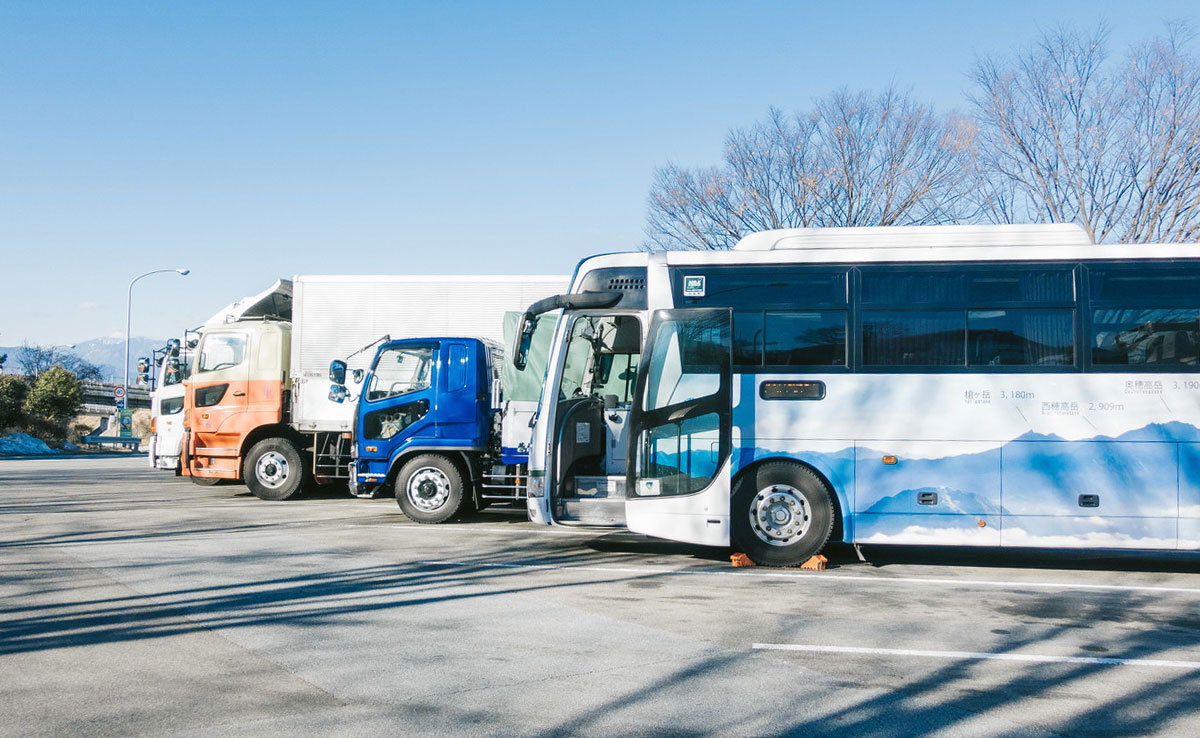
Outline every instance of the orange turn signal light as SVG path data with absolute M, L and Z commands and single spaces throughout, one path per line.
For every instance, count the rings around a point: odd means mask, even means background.
M 882 457 L 882 463 L 886 465 L 897 465 L 898 461 L 897 457 L 893 455 L 886 455 Z

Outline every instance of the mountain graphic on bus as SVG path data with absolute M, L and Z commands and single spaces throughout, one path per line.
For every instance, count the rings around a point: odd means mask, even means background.
M 954 448 L 979 447 L 982 442 L 922 441 L 885 442 L 869 441 L 832 451 L 804 449 L 810 442 L 781 440 L 743 450 L 738 469 L 758 459 L 795 458 L 810 464 L 830 481 L 853 521 L 848 527 L 859 541 L 996 544 L 1002 518 L 1006 545 L 1105 545 L 1123 547 L 1174 547 L 1177 522 L 1181 547 L 1194 536 L 1184 533 L 1200 526 L 1200 428 L 1183 422 L 1153 423 L 1114 436 L 1102 435 L 1076 440 L 1031 432 L 984 451 L 939 455 Z M 884 456 L 896 456 L 895 464 L 883 464 Z
M 901 490 L 896 494 L 878 500 L 863 512 L 883 514 L 920 512 L 920 507 L 932 513 L 967 515 L 1004 515 L 1003 508 L 985 497 L 969 491 L 942 486 Z M 920 505 L 916 502 L 922 494 L 936 495 L 937 505 Z

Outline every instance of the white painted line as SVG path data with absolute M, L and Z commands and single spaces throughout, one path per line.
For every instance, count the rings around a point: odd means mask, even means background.
M 567 528 L 546 526 L 537 528 L 502 528 L 474 525 L 437 524 L 433 525 L 408 524 L 397 524 L 385 526 L 374 526 L 367 524 L 346 524 L 347 528 L 376 527 L 386 527 L 396 529 L 421 531 L 426 532 L 452 531 L 463 532 L 479 532 L 515 535 L 550 535 L 589 536 L 593 537 L 602 536 L 635 537 L 641 539 L 641 535 L 619 530 L 578 530 Z
M 875 648 L 840 646 L 753 643 L 752 648 L 756 650 L 771 650 L 884 656 L 900 656 L 957 660 L 988 660 L 1045 663 L 1059 663 L 1132 666 L 1200 670 L 1200 662 L 1133 658 L 1052 656 L 1046 655 L 978 652 Z
M 509 563 L 487 563 L 447 560 L 425 560 L 416 562 L 423 565 L 509 569 L 554 570 L 665 576 L 704 576 L 803 580 L 814 583 L 829 582 L 850 582 L 869 585 L 920 584 L 953 587 L 992 587 L 997 588 L 1171 593 L 1180 593 L 1200 596 L 1200 588 L 1045 582 L 978 580 L 942 578 L 926 578 L 844 575 L 821 573 L 754 571 L 743 569 L 739 571 L 691 570 L 662 569 L 645 567 L 636 568 Z

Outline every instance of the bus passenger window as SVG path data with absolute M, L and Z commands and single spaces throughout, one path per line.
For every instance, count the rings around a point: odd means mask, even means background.
M 846 366 L 846 311 L 766 311 L 765 316 L 764 340 L 765 344 L 764 364 L 768 366 Z
M 882 366 L 960 366 L 964 364 L 964 310 L 931 310 L 927 311 L 863 311 L 863 360 L 865 365 Z
M 1033 366 L 1074 365 L 1074 311 L 1063 309 L 998 309 L 994 310 L 971 310 L 968 314 L 968 363 L 975 366 L 1020 365 Z
M 1092 361 L 1098 365 L 1136 365 L 1197 366 L 1200 358 L 1200 310 L 1187 308 L 1172 309 L 1161 308 L 1130 310 L 1108 309 L 1094 311 L 1092 322 Z

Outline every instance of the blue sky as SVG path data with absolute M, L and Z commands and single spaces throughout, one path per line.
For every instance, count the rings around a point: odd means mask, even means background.
M 965 108 L 966 72 L 978 55 L 1003 54 L 1034 41 L 1040 29 L 1065 24 L 1087 28 L 1104 19 L 1111 28 L 1113 51 L 1161 30 L 1165 19 L 1197 20 L 1196 2 L 776 2 L 578 3 L 340 2 L 68 3 L 4 0 L 0 13 L 0 345 L 73 342 L 123 332 L 127 281 L 151 268 L 190 267 L 191 276 L 155 275 L 135 287 L 134 334 L 165 336 L 197 323 L 233 299 L 258 291 L 279 276 L 307 273 L 567 273 L 586 254 L 638 247 L 653 168 L 668 163 L 716 164 L 727 129 L 755 121 L 772 105 L 797 110 L 831 89 L 897 85 L 942 109 Z

